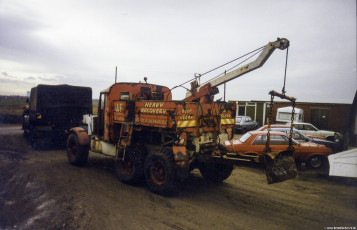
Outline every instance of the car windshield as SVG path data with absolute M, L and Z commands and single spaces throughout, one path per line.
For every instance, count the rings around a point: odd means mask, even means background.
M 310 138 L 298 130 L 294 128 L 293 131 L 293 139 L 298 140 L 305 141 Z M 274 127 L 270 130 L 277 131 L 278 131 L 286 133 L 288 135 L 290 135 L 290 128 L 282 128 Z
M 307 130 L 318 131 L 318 129 L 312 125 L 311 124 L 308 124 L 304 125 L 304 130 Z
M 293 145 L 299 145 L 301 143 L 297 142 L 293 137 L 292 140 Z
M 314 126 L 311 124 L 304 124 L 306 123 L 301 124 L 297 123 L 299 124 L 293 124 L 296 129 L 301 130 L 307 130 L 318 131 L 318 129 Z M 290 123 L 287 123 L 287 125 L 290 125 Z
M 248 133 L 245 134 L 238 140 L 243 143 L 247 140 L 252 136 L 252 134 L 248 132 Z
M 295 128 L 293 132 L 294 136 L 294 139 L 301 140 L 310 140 L 310 138 L 298 130 L 296 129 Z
M 242 117 L 236 117 L 236 122 L 240 122 L 242 119 Z

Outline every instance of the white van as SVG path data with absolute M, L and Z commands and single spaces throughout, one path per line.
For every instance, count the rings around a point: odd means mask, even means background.
M 284 123 L 291 122 L 292 108 L 292 106 L 288 106 L 290 107 L 286 107 L 278 108 L 277 110 L 276 119 L 276 123 Z M 303 122 L 304 120 L 304 112 L 303 110 L 299 108 L 295 108 L 295 112 L 294 121 L 299 122 Z

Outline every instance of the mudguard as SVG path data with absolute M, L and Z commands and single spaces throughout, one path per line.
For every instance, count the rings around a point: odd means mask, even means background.
M 186 146 L 175 146 L 174 144 L 173 149 L 174 159 L 176 162 L 179 161 L 188 161 L 188 159 L 186 151 Z
M 79 144 L 82 145 L 88 145 L 90 144 L 90 140 L 88 135 L 85 129 L 84 129 L 80 127 L 77 127 L 73 128 L 69 131 L 75 133 L 78 138 Z
M 188 177 L 189 173 L 189 167 L 188 158 L 185 146 L 175 146 L 174 144 L 173 149 L 173 153 L 176 166 L 175 168 L 176 174 L 179 180 L 183 181 L 184 180 Z

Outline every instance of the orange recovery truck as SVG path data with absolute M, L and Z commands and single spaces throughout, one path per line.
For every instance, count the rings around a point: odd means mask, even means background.
M 205 84 L 200 85 L 198 79 L 191 82 L 191 87 L 184 100 L 172 100 L 171 90 L 167 87 L 148 83 L 145 77 L 145 83 L 133 83 L 123 82 L 114 84 L 107 89 L 100 92 L 98 108 L 98 116 L 89 115 L 85 117 L 88 125 L 88 131 L 78 127 L 72 129 L 67 141 L 67 152 L 69 163 L 76 165 L 82 165 L 87 162 L 89 150 L 110 156 L 115 159 L 115 169 L 120 181 L 124 183 L 132 184 L 144 177 L 150 190 L 161 194 L 175 191 L 178 185 L 187 178 L 191 170 L 198 168 L 204 177 L 213 181 L 220 182 L 228 178 L 231 174 L 236 160 L 220 142 L 219 137 L 222 133 L 228 134 L 228 139 L 232 139 L 236 114 L 236 104 L 222 101 L 214 101 L 213 96 L 218 93 L 218 86 L 262 66 L 276 48 L 284 50 L 289 46 L 289 41 L 285 39 L 279 39 L 274 42 L 270 42 L 262 48 L 258 57 L 253 61 Z

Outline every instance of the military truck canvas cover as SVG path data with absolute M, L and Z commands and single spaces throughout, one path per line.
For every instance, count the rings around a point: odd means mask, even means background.
M 31 89 L 30 103 L 29 110 L 32 112 L 39 112 L 37 113 L 45 112 L 44 110 L 56 108 L 66 107 L 81 108 L 81 110 L 85 110 L 88 114 L 92 114 L 92 91 L 90 87 L 83 87 L 67 85 L 39 85 Z

